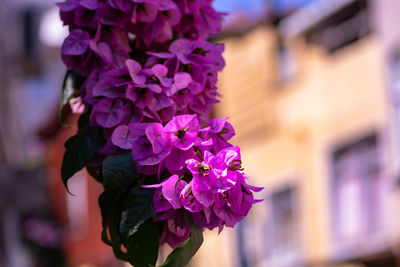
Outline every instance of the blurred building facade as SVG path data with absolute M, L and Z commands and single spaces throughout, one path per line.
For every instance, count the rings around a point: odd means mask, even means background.
M 400 192 L 399 151 L 400 33 L 399 0 L 332 0 L 313 2 L 284 17 L 243 28 L 243 23 L 238 22 L 223 33 L 217 41 L 225 43 L 226 68 L 220 76 L 219 88 L 223 101 L 214 109 L 217 117 L 229 117 L 238 135 L 233 142 L 241 147 L 245 170 L 257 186 L 265 186 L 264 201 L 254 207 L 249 217 L 234 230 L 228 230 L 217 237 L 217 233 L 206 233 L 205 242 L 191 266 L 285 267 L 294 266 L 361 266 L 400 267 Z
M 110 247 L 101 242 L 101 218 L 97 198 L 103 188 L 84 172 L 80 172 L 71 180 L 70 189 L 75 196 L 68 193 L 61 181 L 60 170 L 65 140 L 75 132 L 77 128 L 61 130 L 57 117 L 62 82 L 66 69 L 60 58 L 60 46 L 67 33 L 68 29 L 62 27 L 55 0 L 3 0 L 0 8 L 0 70 L 0 267 L 28 267 L 103 266 L 111 267 L 124 265 L 120 261 L 116 260 Z
M 0 75 L 0 204 L 0 266 L 9 267 L 52 266 L 65 266 L 65 259 L 62 251 L 63 233 L 62 229 L 55 220 L 52 212 L 43 160 L 44 148 L 40 145 L 36 134 L 41 122 L 49 118 L 49 111 L 55 107 L 49 104 L 59 93 L 52 91 L 54 83 L 62 82 L 62 76 L 57 75 L 57 71 L 62 72 L 63 68 L 57 68 L 57 60 L 54 53 L 57 49 L 45 48 L 40 39 L 41 17 L 52 7 L 53 1 L 39 1 L 3 0 L 0 9 Z

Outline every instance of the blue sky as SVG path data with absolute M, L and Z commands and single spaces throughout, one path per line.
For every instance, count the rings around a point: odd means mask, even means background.
M 214 7 L 219 11 L 229 12 L 242 11 L 246 11 L 250 12 L 257 11 L 264 3 L 268 2 L 272 2 L 280 9 L 284 9 L 289 8 L 294 6 L 303 5 L 316 0 L 214 0 Z

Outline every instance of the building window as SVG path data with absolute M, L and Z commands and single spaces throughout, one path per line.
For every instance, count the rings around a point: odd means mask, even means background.
M 378 140 L 377 136 L 374 134 L 352 143 L 346 145 L 339 148 L 334 151 L 332 156 L 333 160 L 333 223 L 335 238 L 339 243 L 345 243 L 358 242 L 360 238 L 376 232 L 380 225 L 380 206 L 381 200 L 380 171 L 381 167 Z
M 344 5 L 339 9 L 334 11 L 330 14 L 329 14 L 320 22 L 311 27 L 306 33 L 307 41 L 323 47 L 330 52 L 334 52 L 351 44 L 368 35 L 370 31 L 370 27 L 368 9 L 368 0 L 357 0 L 350 4 Z
M 265 235 L 262 234 L 265 230 L 263 222 L 262 214 L 252 211 L 246 218 L 239 222 L 236 228 L 237 237 L 238 253 L 238 266 L 243 267 L 253 267 L 264 266 L 263 261 L 265 258 L 265 254 L 266 250 L 265 245 Z
M 238 250 L 238 266 L 243 267 L 250 267 L 273 266 L 286 267 L 299 266 L 300 258 L 298 238 L 299 234 L 299 224 L 297 194 L 297 187 L 291 186 L 287 186 L 272 192 L 263 202 L 259 204 L 258 209 L 252 210 L 248 217 L 241 221 L 236 227 Z
M 267 227 L 271 230 L 268 241 L 270 243 L 268 247 L 269 249 L 269 260 L 278 266 L 295 266 L 299 259 L 298 248 L 298 239 L 297 239 L 299 228 L 299 221 L 297 211 L 296 191 L 295 187 L 288 187 L 273 193 L 270 199 L 270 213 L 269 224 Z

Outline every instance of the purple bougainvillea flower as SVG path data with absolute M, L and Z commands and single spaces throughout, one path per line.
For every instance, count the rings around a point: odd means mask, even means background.
M 242 216 L 247 216 L 248 213 L 252 205 L 254 204 L 262 201 L 262 199 L 255 199 L 252 192 L 259 192 L 264 189 L 262 188 L 264 187 L 257 187 L 249 185 L 245 183 L 244 179 L 240 182 L 242 193 L 243 198 L 242 199 L 241 208 L 240 212 Z
M 132 151 L 132 156 L 136 163 L 136 165 L 143 165 L 139 163 L 140 160 L 145 159 L 153 155 L 153 151 L 151 143 L 147 140 L 147 138 L 142 137 L 137 139 L 133 142 Z
M 173 1 L 169 0 L 162 0 L 159 7 L 160 13 L 164 21 L 165 20 L 170 26 L 174 26 L 180 22 L 181 17 L 181 13 L 178 7 Z
M 144 166 L 149 166 L 158 164 L 166 157 L 167 157 L 170 152 L 170 150 L 166 150 L 168 149 L 162 151 L 158 154 L 154 154 L 153 151 L 148 157 L 141 159 L 137 161 L 137 164 Z
M 98 16 L 96 16 L 96 10 L 89 9 L 84 7 L 80 5 L 74 10 L 74 14 L 73 18 L 74 24 L 80 27 L 85 28 L 88 30 L 95 30 L 98 23 Z
M 112 8 L 121 10 L 121 11 L 126 13 L 130 11 L 131 10 L 133 6 L 133 2 L 129 0 L 108 0 L 108 2 Z
M 192 43 L 190 40 L 186 39 L 177 39 L 179 40 L 175 40 L 170 46 L 169 51 L 170 51 L 172 55 L 176 56 L 179 61 L 183 64 L 189 64 L 192 62 L 187 58 L 188 54 L 189 56 L 193 50 L 191 45 Z
M 229 227 L 234 227 L 236 223 L 243 219 L 243 216 L 233 211 L 232 210 L 227 204 L 219 206 L 219 207 L 215 205 L 213 210 L 217 217 L 218 216 L 223 222 L 224 220 L 224 224 Z
M 147 105 L 150 110 L 154 112 L 157 112 L 161 110 L 171 106 L 174 105 L 174 101 L 170 98 L 165 95 L 166 94 L 161 93 L 159 94 L 154 94 L 153 98 L 151 98 Z
M 159 188 L 155 190 L 153 197 L 153 201 L 154 209 L 156 213 L 159 213 L 173 209 L 173 207 L 170 202 L 169 203 L 163 194 L 161 188 Z
M 129 73 L 133 82 L 137 85 L 141 85 L 145 84 L 146 80 L 146 78 L 142 73 L 141 75 L 142 70 L 142 66 L 136 61 L 131 59 L 127 59 L 125 63 L 129 71 Z
M 120 69 L 112 69 L 106 72 L 102 76 L 104 77 L 93 87 L 92 94 L 95 96 L 103 96 L 111 98 L 116 98 L 120 97 L 120 98 L 124 97 L 127 87 L 129 83 L 126 79 L 127 71 L 124 67 Z
M 131 20 L 133 23 L 140 22 L 146 22 L 148 23 L 154 21 L 158 13 L 159 5 L 160 1 L 152 0 L 133 0 L 134 4 L 133 12 L 132 15 Z
M 155 153 L 156 154 L 162 153 L 161 152 L 166 149 L 169 149 L 170 138 L 164 130 L 162 125 L 157 123 L 154 123 L 147 127 L 145 133 L 146 131 L 146 136 L 152 145 L 154 154 Z
M 91 40 L 90 45 L 90 49 L 100 57 L 103 61 L 109 65 L 112 65 L 113 63 L 113 52 L 110 46 L 105 42 L 96 42 L 95 40 Z
M 74 10 L 78 5 L 80 1 L 81 0 L 66 0 L 65 2 L 61 2 L 56 4 L 60 9 L 61 11 L 65 12 L 69 12 Z
M 160 64 L 155 64 L 151 69 L 150 75 L 151 74 L 152 74 L 151 77 L 153 80 L 165 87 L 166 87 L 170 86 L 172 82 L 171 79 L 167 78 L 166 76 L 168 72 L 168 70 L 164 65 Z
M 125 95 L 126 98 L 132 101 L 136 107 L 137 107 L 143 110 L 152 100 L 153 98 L 153 93 L 146 88 L 144 87 L 140 87 L 133 85 L 128 85 Z
M 121 99 L 104 98 L 98 102 L 95 106 L 92 112 L 92 117 L 95 122 L 99 125 L 105 128 L 111 128 L 117 126 L 121 122 L 124 115 L 123 112 L 123 103 Z
M 166 93 L 169 96 L 173 95 L 179 91 L 180 90 L 187 88 L 188 86 L 192 81 L 190 74 L 183 72 L 178 72 L 180 73 L 176 73 L 174 77 L 174 82 L 170 88 L 167 88 Z
M 200 129 L 200 125 L 196 115 L 181 115 L 173 118 L 165 127 L 165 131 L 170 133 L 171 137 L 171 144 L 179 149 L 186 150 L 192 147 L 198 137 L 198 133 Z
M 76 29 L 72 31 L 71 31 L 70 35 L 66 38 L 62 46 L 61 51 L 63 55 L 72 56 L 76 56 L 84 54 L 88 49 L 89 47 L 90 37 L 88 33 L 80 29 Z
M 176 212 L 178 213 L 175 213 L 174 217 L 167 220 L 165 224 L 163 225 L 163 229 L 160 236 L 160 243 L 161 245 L 165 243 L 166 243 L 173 249 L 177 248 L 180 245 L 187 240 L 190 234 L 190 231 L 185 221 L 185 218 L 184 213 L 180 212 Z
M 211 5 L 204 5 L 204 6 L 197 10 L 197 11 L 194 15 L 194 24 L 198 31 L 200 36 L 205 36 L 209 34 L 216 34 L 220 31 L 221 27 L 221 13 L 216 12 L 212 7 Z
M 185 164 L 186 160 L 193 158 L 195 154 L 193 149 L 192 148 L 187 150 L 182 150 L 175 148 L 173 148 L 170 153 L 166 158 L 164 162 L 165 167 L 172 173 L 177 173 L 181 174 L 182 169 L 187 165 Z
M 187 159 L 186 163 L 188 170 L 192 173 L 193 177 L 193 184 L 194 190 L 199 191 L 203 191 L 210 190 L 213 184 L 215 184 L 218 178 L 214 170 L 216 166 L 211 165 L 215 156 L 209 151 L 204 151 L 204 161 L 199 161 L 195 159 Z
M 224 118 L 216 118 L 218 119 L 213 119 L 209 121 L 210 129 L 210 133 L 211 133 L 214 145 L 214 150 L 217 152 L 222 150 L 223 149 L 232 146 L 227 141 L 231 139 L 235 134 L 235 131 L 232 125 L 228 122 L 227 121 L 228 118 L 222 119 Z
M 125 125 L 121 125 L 114 129 L 111 139 L 114 145 L 127 150 L 131 149 L 134 141 L 135 141 L 135 138 L 130 132 L 129 126 Z
M 172 176 L 161 183 L 159 184 L 142 186 L 142 187 L 147 188 L 161 188 L 161 192 L 164 199 L 165 200 L 167 200 L 170 205 L 173 209 L 178 209 L 182 207 L 182 205 L 180 202 L 179 198 L 180 194 L 183 189 L 187 184 L 187 182 L 183 180 L 180 180 L 178 175 L 172 175 Z M 162 203 L 160 203 L 160 196 L 157 196 L 157 198 L 153 203 L 156 211 L 157 213 L 159 209 L 162 209 L 157 206 L 161 205 L 165 205 Z M 164 211 L 168 209 L 163 210 Z
M 79 3 L 79 5 L 86 8 L 86 9 L 93 10 L 97 10 L 95 9 L 99 8 L 100 4 L 99 0 L 80 0 Z
M 232 227 L 238 222 L 244 218 L 248 213 L 250 209 L 253 204 L 262 201 L 260 200 L 255 200 L 252 191 L 257 192 L 263 189 L 259 187 L 254 187 L 246 184 L 243 177 L 231 190 L 219 194 L 215 196 L 215 202 L 213 210 L 218 217 L 225 222 L 226 226 Z
M 192 181 L 188 184 L 187 184 L 181 192 L 180 197 L 180 201 L 185 209 L 191 212 L 199 212 L 204 209 L 204 207 L 194 196 L 192 191 L 193 181 Z
M 194 213 L 192 213 L 192 217 L 196 225 L 200 227 L 205 227 L 209 229 L 210 230 L 214 229 L 215 227 L 219 227 L 219 234 L 223 229 L 224 225 L 224 221 L 223 221 L 217 216 L 215 214 L 212 207 L 209 208 L 207 208 L 200 212 Z
M 99 9 L 98 7 L 97 13 L 99 17 L 102 24 L 110 26 L 119 27 L 123 25 L 129 21 L 129 17 L 121 10 L 117 8 L 113 8 L 112 6 L 108 5 L 102 5 Z
M 217 91 L 218 73 L 225 65 L 223 57 L 224 45 L 207 42 L 208 35 L 219 33 L 222 14 L 215 11 L 212 6 L 212 0 L 68 0 L 58 4 L 61 18 L 71 31 L 61 47 L 62 59 L 67 67 L 83 76 L 84 82 L 70 104 L 74 112 L 81 113 L 86 110 L 90 112 L 90 126 L 102 128 L 102 139 L 95 156 L 99 161 L 97 168 L 101 170 L 102 160 L 123 150 L 130 151 L 138 172 L 142 175 L 145 188 L 155 188 L 153 204 L 156 215 L 152 217 L 161 230 L 159 241 L 161 245 L 167 243 L 174 249 L 188 239 L 190 232 L 186 219 L 189 213 L 198 227 L 211 229 L 218 227 L 220 232 L 225 226 L 232 227 L 246 216 L 253 204 L 258 203 L 253 194 L 263 189 L 248 185 L 241 164 L 240 148 L 227 143 L 236 133 L 226 118 L 208 120 L 219 95 Z M 156 176 L 160 182 L 148 185 Z
M 140 123 L 138 124 L 129 124 L 129 127 L 132 133 L 132 137 L 137 137 L 133 143 L 132 150 L 134 159 L 137 165 L 142 166 L 148 166 L 155 165 L 161 162 L 170 152 L 170 148 L 168 139 L 164 133 L 162 133 L 162 129 L 158 128 L 162 125 L 155 123 Z M 160 136 L 156 135 L 160 134 Z

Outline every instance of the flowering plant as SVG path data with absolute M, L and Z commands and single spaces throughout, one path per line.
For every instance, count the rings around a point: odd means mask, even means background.
M 102 240 L 112 247 L 116 257 L 129 262 L 135 266 L 154 266 L 157 260 L 159 246 L 166 243 L 174 249 L 162 266 L 185 266 L 203 242 L 202 233 L 205 228 L 223 230 L 224 226 L 232 227 L 247 215 L 252 205 L 258 201 L 254 199 L 253 193 L 262 189 L 246 184 L 247 178 L 241 166 L 240 148 L 227 142 L 236 134 L 231 124 L 225 118 L 208 120 L 213 104 L 217 103 L 217 76 L 224 66 L 223 45 L 207 42 L 209 34 L 217 34 L 221 27 L 221 14 L 212 9 L 211 0 L 67 0 L 59 4 L 61 18 L 71 31 L 62 46 L 62 58 L 69 70 L 66 75 L 62 99 L 62 106 L 69 102 L 73 112 L 81 113 L 78 132 L 65 143 L 66 150 L 62 167 L 62 177 L 65 185 L 75 172 L 85 167 L 93 177 L 104 185 L 105 190 L 99 199 L 103 220 Z

